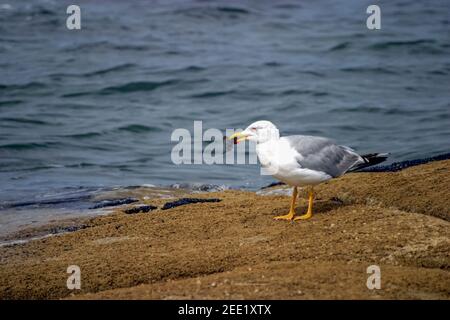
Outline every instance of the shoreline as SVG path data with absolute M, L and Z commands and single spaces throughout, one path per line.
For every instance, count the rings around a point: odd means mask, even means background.
M 75 231 L 11 246 L 0 247 L 0 299 L 9 299 L 294 299 L 450 299 L 450 200 L 448 196 L 450 181 L 450 160 L 433 162 L 392 173 L 352 173 L 318 186 L 315 213 L 312 219 L 293 223 L 272 220 L 273 216 L 284 213 L 288 208 L 290 191 L 284 186 L 271 187 L 257 192 L 234 190 L 186 195 L 180 194 L 174 199 L 146 199 L 144 193 L 138 202 L 119 207 L 111 214 L 82 220 L 85 227 Z M 383 274 L 383 290 L 368 290 L 365 285 L 367 277 L 366 268 L 374 264 L 380 266 Z M 74 292 L 66 288 L 68 265 L 78 265 L 82 273 L 82 288 Z M 217 198 L 219 202 L 189 203 L 163 210 L 165 203 L 187 197 L 206 199 Z M 123 210 L 137 205 L 153 205 L 158 209 L 126 215 Z M 300 197 L 297 207 L 297 215 L 306 210 L 306 198 Z
M 146 194 L 147 198 L 175 198 L 183 196 L 192 196 L 198 193 L 209 193 L 217 191 L 231 190 L 246 191 L 261 193 L 266 189 L 285 185 L 281 182 L 273 182 L 257 189 L 237 188 L 222 185 L 177 183 L 166 186 L 147 185 L 137 186 L 126 186 L 111 188 L 105 188 L 100 192 L 89 194 L 85 193 L 75 196 L 32 201 L 4 203 L 0 208 L 2 210 L 13 208 L 25 208 L 36 205 L 38 211 L 46 211 L 65 212 L 67 216 L 55 217 L 51 216 L 38 220 L 39 223 L 35 224 L 33 219 L 24 224 L 14 227 L 8 232 L 0 234 L 0 246 L 7 245 L 6 242 L 28 240 L 19 237 L 24 234 L 28 234 L 26 238 L 58 235 L 65 230 L 51 230 L 46 235 L 41 232 L 47 229 L 49 224 L 64 228 L 69 223 L 67 232 L 71 232 L 70 228 L 77 227 L 73 224 L 74 220 L 83 220 L 109 214 L 121 206 L 138 201 L 139 196 Z M 450 152 L 431 157 L 396 162 L 386 165 L 380 165 L 364 169 L 358 172 L 397 172 L 408 168 L 433 162 L 446 160 L 450 159 Z M 69 207 L 58 207 L 67 203 Z M 90 188 L 96 190 L 101 190 L 101 188 Z M 39 213 L 35 211 L 34 215 Z

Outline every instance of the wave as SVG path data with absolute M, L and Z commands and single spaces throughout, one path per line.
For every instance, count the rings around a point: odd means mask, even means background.
M 44 149 L 54 147 L 60 145 L 60 143 L 56 142 L 50 142 L 40 143 L 32 142 L 30 143 L 14 143 L 2 145 L 0 145 L 0 150 L 22 151 L 26 150 L 39 149 Z
M 346 72 L 361 73 L 370 73 L 375 74 L 373 73 L 380 74 L 398 74 L 398 72 L 394 71 L 392 71 L 396 68 L 399 69 L 396 67 L 392 67 L 392 69 L 390 69 L 382 67 L 345 67 L 340 69 L 340 71 Z
M 0 101 L 0 107 L 5 106 L 10 106 L 20 104 L 24 102 L 24 100 L 20 100 L 16 99 L 18 100 L 10 100 Z
M 351 114 L 356 113 L 368 113 L 375 114 L 396 115 L 419 115 L 423 114 L 423 110 L 416 110 L 396 108 L 385 108 L 373 106 L 354 106 L 356 107 L 336 108 L 329 110 L 330 113 L 347 113 Z
M 370 46 L 371 48 L 378 49 L 382 49 L 390 47 L 409 46 L 414 46 L 422 44 L 432 44 L 436 42 L 435 40 L 427 39 L 417 39 L 419 40 L 399 41 L 385 41 L 374 44 Z
M 90 77 L 99 75 L 103 75 L 114 72 L 126 70 L 136 67 L 137 67 L 137 65 L 132 63 L 127 63 L 123 64 L 115 66 L 108 68 L 97 70 L 95 71 L 82 74 L 82 76 L 86 77 Z
M 54 205 L 64 204 L 73 202 L 77 202 L 85 200 L 88 200 L 92 198 L 92 195 L 87 194 L 89 195 L 82 195 L 62 198 L 44 199 L 46 200 L 26 201 L 19 202 L 3 203 L 0 207 L 1 209 L 10 208 L 17 208 L 31 206 Z
M 64 166 L 64 167 L 69 168 L 82 168 L 93 167 L 97 166 L 96 164 L 84 162 L 80 162 L 82 163 L 77 163 Z
M 144 81 L 132 82 L 117 86 L 113 86 L 102 89 L 99 93 L 103 95 L 107 95 L 117 93 L 127 93 L 143 91 L 153 91 L 159 88 L 163 87 L 170 86 L 180 83 L 180 81 L 172 79 L 173 80 L 159 81 L 161 82 L 155 81 Z
M 47 87 L 46 84 L 39 82 L 28 82 L 30 83 L 20 84 L 0 84 L 0 93 L 1 91 L 16 90 L 25 90 L 38 89 Z
M 276 61 L 270 61 L 265 63 L 264 62 L 263 66 L 274 67 L 279 67 L 285 65 L 281 63 Z
M 147 44 L 135 44 L 131 43 L 123 44 L 121 43 L 119 44 L 112 41 L 102 40 L 100 41 L 86 42 L 73 45 L 67 46 L 62 49 L 61 48 L 62 52 L 71 52 L 95 50 L 97 49 L 106 51 L 111 50 L 126 51 L 124 50 L 139 51 L 148 51 L 153 48 Z
M 42 170 L 56 169 L 59 168 L 64 168 L 67 166 L 55 164 L 50 164 L 48 165 L 41 165 L 33 166 L 29 167 L 19 168 L 12 169 L 7 167 L 5 168 L 0 169 L 0 172 L 25 172 L 29 171 L 30 172 Z
M 23 124 L 28 124 L 43 125 L 47 125 L 51 123 L 45 121 L 33 119 L 23 118 L 1 118 L 0 120 L 5 121 L 18 123 Z
M 244 14 L 246 15 L 251 13 L 249 10 L 241 8 L 235 7 L 217 7 L 217 11 L 227 13 L 240 14 Z
M 61 95 L 61 97 L 66 98 L 78 97 L 82 96 L 93 95 L 112 95 L 118 93 L 123 93 L 144 92 L 148 92 L 153 91 L 159 88 L 169 86 L 175 85 L 181 82 L 180 80 L 168 80 L 159 82 L 155 81 L 144 81 L 130 82 L 122 85 L 106 87 L 97 91 L 85 91 L 69 93 Z
M 181 15 L 194 18 L 233 18 L 237 18 L 241 16 L 247 16 L 253 13 L 249 10 L 241 7 L 231 6 L 221 6 L 215 7 L 211 6 L 209 7 L 195 7 L 180 9 L 174 11 L 166 12 L 170 15 L 172 14 Z
M 207 70 L 205 69 L 207 68 L 203 67 L 192 65 L 193 66 L 189 66 L 175 71 L 182 71 L 197 72 Z
M 126 64 L 122 64 L 111 67 L 83 73 L 53 73 L 48 76 L 55 79 L 59 79 L 65 77 L 72 77 L 79 78 L 86 77 L 86 78 L 104 75 L 120 71 L 128 70 L 138 66 L 138 65 L 131 63 L 124 63 Z
M 72 134 L 66 135 L 63 137 L 78 139 L 87 139 L 95 137 L 100 136 L 103 134 L 99 132 L 86 132 L 88 133 Z
M 340 43 L 330 48 L 328 51 L 332 52 L 334 51 L 338 51 L 347 49 L 351 46 L 351 42 L 344 42 Z
M 448 75 L 448 73 L 442 70 L 433 70 L 426 72 L 431 75 Z
M 330 93 L 324 91 L 306 90 L 293 89 L 289 89 L 280 92 L 276 95 L 282 96 L 301 95 L 310 95 L 316 97 L 328 96 Z
M 370 49 L 379 51 L 380 50 L 386 50 L 400 48 L 405 48 L 409 49 L 413 53 L 425 53 L 434 54 L 445 53 L 445 51 L 440 48 L 441 47 L 437 45 L 437 41 L 430 39 L 418 39 L 420 40 L 400 41 L 386 41 L 380 42 L 373 44 L 368 47 Z
M 300 9 L 303 7 L 300 4 L 296 3 L 286 3 L 282 4 L 275 4 L 274 7 L 277 8 L 281 9 L 294 10 Z
M 230 95 L 236 93 L 236 91 L 234 90 L 228 90 L 226 91 L 209 91 L 197 94 L 190 95 L 189 97 L 192 98 L 206 98 L 217 97 L 221 96 Z
M 124 132 L 137 133 L 156 132 L 160 132 L 163 130 L 158 127 L 140 124 L 130 124 L 122 126 L 109 130 L 105 130 L 98 132 L 97 131 L 81 133 L 64 135 L 61 137 L 67 138 L 78 139 L 82 140 L 83 139 L 88 139 L 107 135 L 116 132 L 120 132 L 120 131 Z
M 78 97 L 92 94 L 92 92 L 77 92 L 73 93 L 70 93 L 61 95 L 62 98 L 67 98 Z

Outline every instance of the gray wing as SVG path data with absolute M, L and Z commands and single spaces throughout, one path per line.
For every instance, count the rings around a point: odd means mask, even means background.
M 343 174 L 356 165 L 364 162 L 363 158 L 356 153 L 351 148 L 335 144 L 334 141 L 326 138 L 311 136 L 296 135 L 284 137 L 299 154 L 296 160 L 302 168 L 325 172 L 333 177 L 337 177 Z

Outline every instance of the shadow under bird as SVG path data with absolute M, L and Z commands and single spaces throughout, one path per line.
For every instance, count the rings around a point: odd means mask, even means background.
M 333 140 L 324 137 L 301 135 L 294 135 L 281 137 L 278 128 L 270 121 L 261 120 L 250 124 L 244 131 L 236 133 L 229 137 L 237 143 L 247 140 L 256 142 L 256 152 L 261 165 L 263 174 L 267 174 L 293 187 L 293 190 L 289 213 L 285 215 L 273 217 L 277 220 L 302 220 L 311 218 L 313 213 L 314 186 L 321 183 L 341 176 L 346 173 L 359 170 L 382 162 L 387 159 L 388 153 L 375 153 L 360 155 L 349 147 L 336 144 Z M 307 187 L 309 195 L 308 209 L 305 215 L 295 217 L 295 206 L 298 193 L 297 187 Z

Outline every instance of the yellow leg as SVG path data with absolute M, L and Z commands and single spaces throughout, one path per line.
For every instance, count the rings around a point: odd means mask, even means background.
M 291 202 L 290 210 L 288 214 L 282 216 L 278 216 L 274 217 L 274 219 L 279 220 L 291 220 L 294 218 L 295 212 L 295 207 L 297 196 L 297 187 L 294 187 L 293 190 Z
M 312 212 L 314 196 L 314 191 L 312 186 L 309 191 L 309 200 L 307 213 L 301 216 L 295 218 L 294 220 L 304 220 L 308 219 L 312 217 Z

